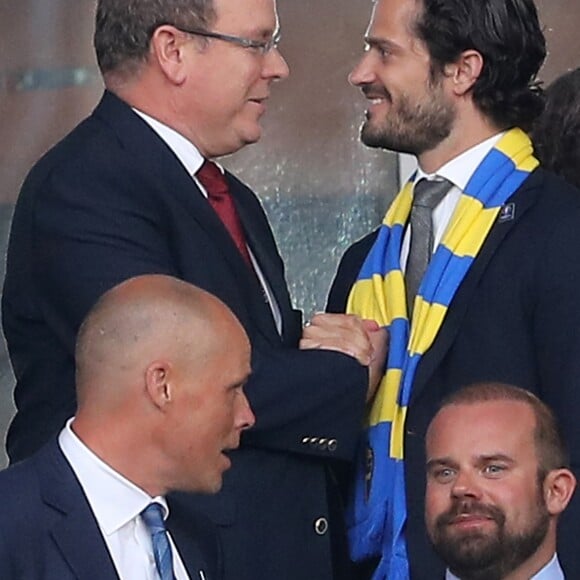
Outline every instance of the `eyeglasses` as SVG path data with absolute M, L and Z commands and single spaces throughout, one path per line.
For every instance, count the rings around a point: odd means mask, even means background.
M 182 32 L 203 37 L 217 39 L 240 46 L 243 48 L 257 50 L 261 55 L 265 55 L 273 49 L 278 47 L 281 39 L 281 32 L 277 30 L 269 40 L 257 40 L 231 35 L 197 29 L 186 29 L 174 25 L 174 27 Z

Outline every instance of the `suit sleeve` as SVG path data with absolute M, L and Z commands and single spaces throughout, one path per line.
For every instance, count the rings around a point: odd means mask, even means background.
M 164 219 L 165 204 L 159 201 L 158 195 L 143 173 L 131 169 L 129 165 L 121 177 L 112 170 L 102 167 L 99 172 L 81 168 L 74 174 L 62 172 L 44 182 L 43 204 L 35 210 L 34 257 L 40 291 L 44 305 L 44 316 L 72 355 L 77 331 L 84 316 L 100 295 L 121 281 L 140 274 L 159 273 L 183 277 L 175 259 L 170 226 L 171 218 Z M 273 343 L 256 331 L 251 337 L 253 349 L 253 373 L 246 390 L 257 417 L 256 427 L 244 437 L 242 444 L 339 459 L 349 459 L 353 456 L 361 423 L 369 372 L 353 358 L 330 351 L 299 351 L 296 344 L 288 346 Z M 199 260 L 198 277 L 190 276 L 188 280 L 203 287 L 207 281 L 207 265 Z
M 536 272 L 536 279 L 538 300 L 534 317 L 534 336 L 538 357 L 537 361 L 542 388 L 541 397 L 555 412 L 569 448 L 572 469 L 580 482 L 580 300 L 580 239 L 578 235 L 578 225 L 580 221 L 580 207 L 566 214 L 555 224 Z M 580 556 L 578 552 L 578 539 L 580 535 L 580 494 L 577 489 L 574 497 L 561 518 L 558 531 L 558 553 L 567 578 L 580 578 Z

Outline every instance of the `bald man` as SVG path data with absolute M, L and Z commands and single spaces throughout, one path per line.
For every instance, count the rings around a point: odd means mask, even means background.
M 209 580 L 221 577 L 220 545 L 211 524 L 202 517 L 184 522 L 170 517 L 165 525 L 169 510 L 164 495 L 175 490 L 215 493 L 221 488 L 223 472 L 231 466 L 227 451 L 238 447 L 241 431 L 254 424 L 254 417 L 242 388 L 250 373 L 250 346 L 247 336 L 232 312 L 217 298 L 189 284 L 167 276 L 149 275 L 130 279 L 105 293 L 88 315 L 79 332 L 76 350 L 78 411 L 56 438 L 27 460 L 0 473 L 0 497 L 4 499 L 0 515 L 0 579 L 82 580 L 139 579 Z M 192 542 L 192 525 L 198 542 Z M 187 533 L 187 541 L 179 542 L 182 534 Z

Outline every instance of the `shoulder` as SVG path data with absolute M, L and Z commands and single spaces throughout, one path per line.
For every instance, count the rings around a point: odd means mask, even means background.
M 377 228 L 352 244 L 346 251 L 341 260 L 341 263 L 350 264 L 357 266 L 360 268 L 374 243 L 378 234 L 379 229 Z
M 94 111 L 41 157 L 31 170 L 25 182 L 25 189 L 33 187 L 49 187 L 57 183 L 71 183 L 80 194 L 86 186 L 96 183 L 106 184 L 102 192 L 119 187 L 119 184 L 131 181 L 142 176 L 152 177 L 150 167 L 141 159 L 160 155 L 160 151 L 169 157 L 169 153 L 150 127 L 125 103 L 113 94 L 106 92 Z M 146 182 L 144 177 L 141 183 L 135 184 L 133 189 L 140 187 Z
M 580 190 L 552 172 L 539 168 L 534 172 L 514 194 L 510 200 L 515 203 L 516 222 L 518 227 L 514 231 L 530 251 L 536 246 L 540 255 L 560 253 L 560 246 L 569 246 L 566 251 L 576 253 L 578 231 L 580 227 Z M 518 211 L 522 214 L 518 218 Z
M 540 167 L 530 175 L 514 195 L 514 197 L 521 195 L 533 194 L 542 210 L 542 211 L 555 212 L 580 209 L 580 190 L 566 181 L 561 177 L 550 171 Z
M 8 525 L 14 531 L 30 519 L 30 514 L 34 514 L 42 504 L 41 493 L 41 482 L 38 472 L 38 453 L 29 458 L 13 465 L 0 472 L 0 495 L 3 499 L 3 507 L 0 511 L 0 528 L 4 533 Z

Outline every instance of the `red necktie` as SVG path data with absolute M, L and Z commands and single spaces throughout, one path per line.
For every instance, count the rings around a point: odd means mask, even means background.
M 215 163 L 205 160 L 199 171 L 196 173 L 196 177 L 205 189 L 208 195 L 208 201 L 226 228 L 245 261 L 253 269 L 244 234 L 240 219 L 236 209 L 225 177 Z

